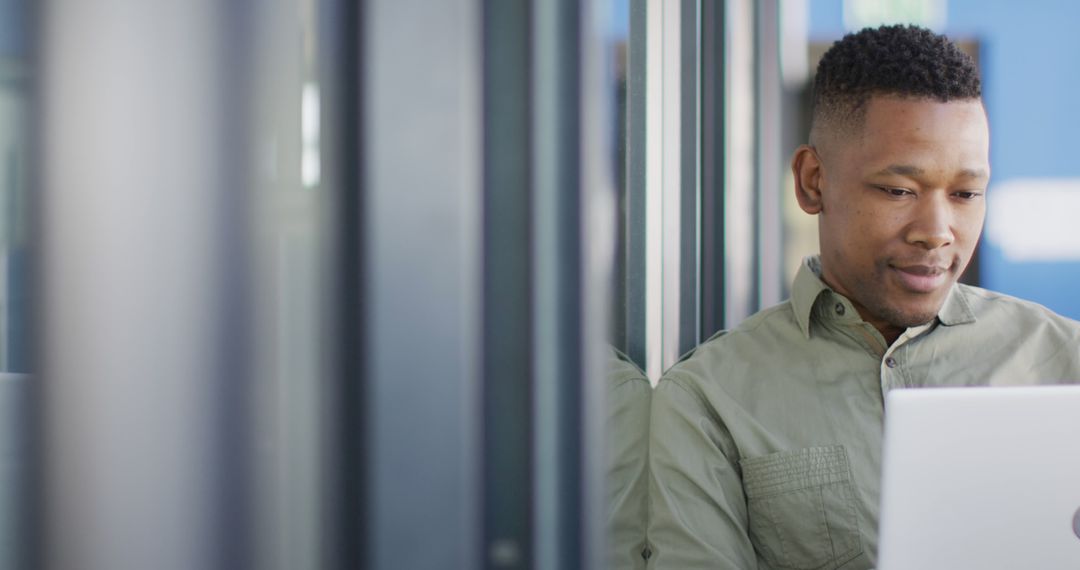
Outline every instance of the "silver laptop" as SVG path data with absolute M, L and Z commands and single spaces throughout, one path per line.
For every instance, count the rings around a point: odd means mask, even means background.
M 892 391 L 887 395 L 878 570 L 990 569 L 1080 569 L 1080 385 L 1013 388 L 942 388 Z

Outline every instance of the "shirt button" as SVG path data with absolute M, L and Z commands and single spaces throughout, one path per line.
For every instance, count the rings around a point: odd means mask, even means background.
M 837 315 L 842 316 L 845 314 L 845 308 L 843 304 L 839 302 L 835 304 L 835 311 Z
M 897 362 L 894 358 L 890 356 L 885 359 L 885 363 L 887 367 L 891 368 L 895 368 L 897 366 Z

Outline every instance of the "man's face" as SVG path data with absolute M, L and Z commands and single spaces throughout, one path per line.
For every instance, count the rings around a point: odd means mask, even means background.
M 864 125 L 845 140 L 834 140 L 818 150 L 820 161 L 820 206 L 819 227 L 823 280 L 851 300 L 861 315 L 891 340 L 905 328 L 927 323 L 937 315 L 949 291 L 968 264 L 981 231 L 985 213 L 985 193 L 989 175 L 989 132 L 982 103 L 976 100 L 947 102 L 874 96 L 868 103 Z

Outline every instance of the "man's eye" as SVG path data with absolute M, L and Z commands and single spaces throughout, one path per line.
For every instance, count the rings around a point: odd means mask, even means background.
M 887 187 L 883 186 L 878 188 L 886 193 L 896 197 L 900 197 L 907 196 L 913 193 L 909 190 L 904 188 L 894 187 Z
M 960 191 L 953 194 L 963 200 L 972 200 L 982 195 L 980 192 L 972 191 Z

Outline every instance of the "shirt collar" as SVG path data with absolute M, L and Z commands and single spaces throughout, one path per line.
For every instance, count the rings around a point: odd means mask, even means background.
M 821 271 L 820 256 L 814 255 L 804 259 L 794 279 L 791 301 L 797 323 L 806 338 L 810 337 L 810 324 L 815 304 L 823 292 L 832 290 L 820 278 Z M 942 325 L 951 326 L 974 322 L 975 318 L 962 285 L 953 285 L 938 315 L 938 320 Z
M 820 279 L 820 258 L 815 255 L 804 258 L 793 283 L 791 300 L 796 320 L 805 337 L 809 339 L 810 322 L 815 303 L 823 291 L 829 290 L 828 286 Z
M 949 326 L 971 323 L 976 320 L 967 297 L 968 292 L 964 285 L 954 284 L 950 292 L 938 314 L 938 319 L 942 325 Z

